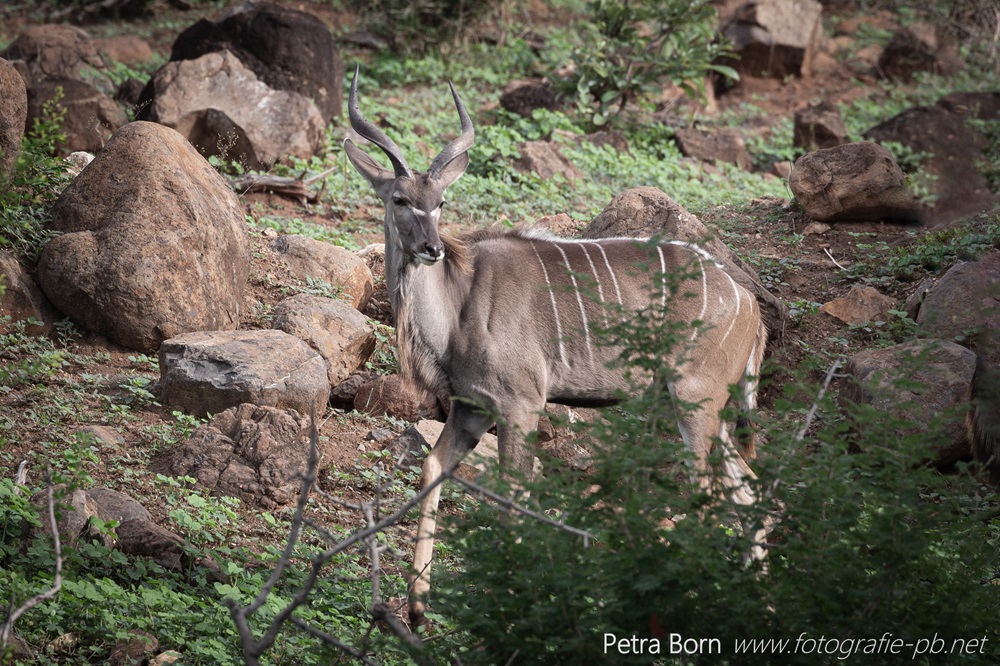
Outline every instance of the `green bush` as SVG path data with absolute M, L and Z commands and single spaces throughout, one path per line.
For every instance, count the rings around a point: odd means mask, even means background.
M 579 24 L 582 45 L 573 52 L 575 71 L 571 80 L 580 107 L 595 125 L 602 125 L 632 102 L 670 81 L 681 87 L 692 97 L 703 93 L 705 75 L 713 71 L 734 79 L 738 74 L 731 68 L 714 63 L 716 59 L 727 52 L 717 33 L 717 12 L 709 0 L 650 0 L 642 3 L 617 0 L 595 0 L 588 4 L 589 18 Z
M 46 228 L 49 217 L 49 206 L 68 181 L 65 161 L 57 156 L 57 151 L 66 139 L 63 129 L 65 110 L 59 104 L 62 90 L 58 89 L 56 96 L 44 105 L 41 118 L 37 118 L 26 136 L 12 174 L 6 180 L 0 174 L 0 247 L 10 246 L 20 255 L 36 261 L 47 241 L 55 234 Z

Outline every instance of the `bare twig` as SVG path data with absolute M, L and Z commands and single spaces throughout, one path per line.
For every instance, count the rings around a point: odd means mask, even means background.
M 823 383 L 815 400 L 811 406 L 804 423 L 802 427 L 796 435 L 796 441 L 801 442 L 804 438 L 818 410 L 819 405 L 828 389 L 829 385 L 843 361 L 842 357 L 836 360 L 829 368 L 825 376 Z
M 454 481 L 468 488 L 476 493 L 493 501 L 512 511 L 516 511 L 543 523 L 582 537 L 584 541 L 584 548 L 588 547 L 594 536 L 591 532 L 567 525 L 536 512 L 473 482 L 455 476 Z
M 0 646 L 4 646 L 8 643 L 15 623 L 24 613 L 41 603 L 52 598 L 61 590 L 63 557 L 62 558 L 60 536 L 55 514 L 55 504 L 53 494 L 54 490 L 51 477 L 47 481 L 47 504 L 49 521 L 52 532 L 54 544 L 55 568 L 53 584 L 49 589 L 30 598 L 19 607 L 9 611 L 6 619 L 0 629 Z M 13 601 L 9 607 L 13 608 Z
M 329 633 L 316 628 L 299 618 L 292 616 L 289 621 L 299 628 L 322 641 L 339 649 L 345 653 L 357 659 L 368 666 L 380 666 L 376 663 L 368 659 L 363 652 L 349 645 L 344 643 Z
M 835 266 L 840 269 L 846 271 L 847 269 L 839 263 L 836 260 L 828 248 L 823 248 L 823 250 L 828 257 Z

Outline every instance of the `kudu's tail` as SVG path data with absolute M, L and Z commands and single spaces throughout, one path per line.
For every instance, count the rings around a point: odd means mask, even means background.
M 969 440 L 974 458 L 989 474 L 992 485 L 1000 486 L 1000 370 L 988 366 L 981 358 L 977 357 L 976 367 L 972 383 L 970 407 L 966 420 Z
M 756 396 L 760 373 L 766 345 L 768 333 L 765 324 L 761 321 L 758 326 L 755 342 L 742 377 L 739 383 L 740 392 L 739 401 L 739 413 L 736 420 L 738 441 L 740 445 L 744 459 L 749 460 L 756 457 L 755 440 L 752 419 L 752 413 L 756 408 Z

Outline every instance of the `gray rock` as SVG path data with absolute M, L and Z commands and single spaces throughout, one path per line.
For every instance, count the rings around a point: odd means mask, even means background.
M 16 70 L 7 60 L 0 58 L 0 179 L 11 171 L 19 153 L 26 126 L 27 110 L 27 91 L 23 80 Z
M 336 290 L 339 289 L 345 300 L 358 310 L 364 309 L 370 299 L 374 289 L 372 273 L 365 261 L 346 249 L 332 244 L 297 235 L 278 236 L 271 244 L 271 248 L 278 253 L 293 275 L 304 281 L 310 279 L 323 281 Z
M 330 389 L 325 362 L 318 353 L 296 337 L 277 330 L 219 331 L 189 333 L 164 341 L 159 350 L 161 381 L 161 400 L 164 406 L 179 408 L 194 415 L 216 414 L 245 403 L 297 410 L 302 413 L 322 413 L 327 403 Z
M 934 336 L 947 339 L 953 339 L 959 336 L 975 345 L 977 351 L 992 367 L 1000 368 L 1000 251 L 993 251 L 974 262 L 960 262 L 947 271 L 925 295 L 916 320 L 921 329 Z
M 922 215 L 921 206 L 906 184 L 906 178 L 890 152 L 880 145 L 869 142 L 857 142 L 808 153 L 797 160 L 789 177 L 789 186 L 798 202 L 812 219 L 823 222 L 872 220 L 919 221 Z
M 10 317 L 10 324 L 0 320 L 0 333 L 11 332 L 13 322 L 31 319 L 41 322 L 41 326 L 32 324 L 25 327 L 25 332 L 32 335 L 51 335 L 54 331 L 54 324 L 59 318 L 58 314 L 35 282 L 14 256 L 6 251 L 0 250 L 0 276 L 6 291 L 0 297 L 0 317 Z
M 729 128 L 711 132 L 693 128 L 680 128 L 675 131 L 675 137 L 682 155 L 709 162 L 719 161 L 734 164 L 744 169 L 751 169 L 752 161 L 746 147 L 745 142 L 739 130 Z
M 237 160 L 250 169 L 265 169 L 288 154 L 305 160 L 318 152 L 323 145 L 325 124 L 318 108 L 308 99 L 298 93 L 273 89 L 262 82 L 229 51 L 205 54 L 198 59 L 166 63 L 154 76 L 150 83 L 155 95 L 142 117 L 176 129 L 205 155 Z
M 917 340 L 888 348 L 863 351 L 850 357 L 844 371 L 852 378 L 846 383 L 840 397 L 848 403 L 870 404 L 882 411 L 905 422 L 894 434 L 899 438 L 918 434 L 925 437 L 928 443 L 928 457 L 935 457 L 937 464 L 948 464 L 970 453 L 964 417 L 976 362 L 976 354 L 952 342 L 936 340 Z
M 406 382 L 398 375 L 377 376 L 359 387 L 353 403 L 356 410 L 377 416 L 386 415 L 413 422 L 423 418 L 438 418 L 443 416 L 436 397 L 422 391 Z
M 272 2 L 245 2 L 231 6 L 214 19 L 201 19 L 183 31 L 173 43 L 170 61 L 193 60 L 211 52 L 230 51 L 263 82 L 272 89 L 293 92 L 314 101 L 321 113 L 324 125 L 341 117 L 344 73 L 340 51 L 326 24 L 314 15 Z
M 90 37 L 81 29 L 67 25 L 53 24 L 44 24 L 28 28 L 17 37 L 0 55 L 10 61 L 19 60 L 25 63 L 32 84 L 51 78 L 64 78 L 79 79 L 84 67 L 103 68 L 103 63 Z
M 736 68 L 739 73 L 755 77 L 766 76 L 780 79 L 790 75 L 810 76 L 813 59 L 817 52 L 822 35 L 822 5 L 814 0 L 757 0 L 740 6 L 720 31 L 733 42 L 733 49 L 739 58 L 725 63 Z
M 304 341 L 319 352 L 326 362 L 330 386 L 339 385 L 368 360 L 375 348 L 376 340 L 373 327 L 365 316 L 349 304 L 342 301 L 306 294 L 299 294 L 282 301 L 275 307 L 272 327 L 290 334 Z
M 570 160 L 563 155 L 557 143 L 549 141 L 529 141 L 519 146 L 520 156 L 514 163 L 514 168 L 522 172 L 533 173 L 544 179 L 559 176 L 571 184 L 582 177 L 581 173 Z
M 829 148 L 849 143 L 848 133 L 839 109 L 834 103 L 824 101 L 817 104 L 807 106 L 798 110 L 795 115 L 793 133 L 793 146 L 811 151 Z
M 189 476 L 195 478 L 199 486 L 216 493 L 238 497 L 247 502 L 269 508 L 290 502 L 296 497 L 301 486 L 301 475 L 306 469 L 310 445 L 310 418 L 290 409 L 244 404 L 218 414 L 206 425 L 195 431 L 190 438 L 173 451 L 165 462 L 168 473 L 177 476 Z
M 58 99 L 55 107 L 65 112 L 63 126 L 66 136 L 66 143 L 59 148 L 63 156 L 76 151 L 99 152 L 116 131 L 128 122 L 128 117 L 122 107 L 95 87 L 84 82 L 66 78 L 49 78 L 28 87 L 28 126 L 45 119 L 45 105 Z

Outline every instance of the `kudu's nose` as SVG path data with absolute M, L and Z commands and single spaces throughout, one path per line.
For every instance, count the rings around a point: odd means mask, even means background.
M 436 262 L 444 258 L 444 248 L 441 242 L 432 243 L 428 242 L 424 244 L 423 252 L 431 261 Z

